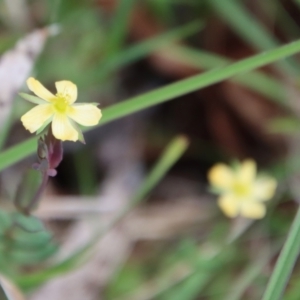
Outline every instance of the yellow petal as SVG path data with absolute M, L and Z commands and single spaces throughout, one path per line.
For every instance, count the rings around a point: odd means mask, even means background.
M 230 188 L 233 182 L 234 178 L 233 172 L 232 171 L 227 165 L 220 163 L 215 165 L 209 170 L 208 177 L 209 181 L 211 185 L 217 188 L 226 189 Z
M 240 208 L 240 211 L 241 215 L 247 218 L 254 219 L 260 219 L 264 217 L 266 212 L 266 210 L 265 206 L 261 203 L 253 201 L 246 201 L 248 202 L 243 202 Z
M 41 104 L 33 108 L 21 117 L 21 120 L 25 128 L 31 132 L 32 133 L 38 130 L 48 119 L 52 117 L 53 113 L 53 111 L 51 105 L 47 104 Z
M 243 163 L 242 162 L 240 168 L 237 174 L 238 178 L 239 181 L 249 183 L 254 181 L 256 176 L 256 164 L 254 160 L 248 159 L 249 160 L 245 160 Z
M 44 100 L 49 102 L 50 101 L 56 97 L 49 91 L 37 80 L 32 77 L 30 77 L 27 81 L 27 85 L 29 89 L 39 97 Z
M 67 81 L 66 80 L 62 81 L 59 81 L 55 83 L 56 88 L 59 95 L 67 100 L 69 104 L 71 104 L 75 102 L 77 98 L 77 86 L 73 83 L 71 81 Z
M 231 218 L 235 217 L 238 215 L 239 211 L 239 207 L 240 205 L 236 198 L 231 195 L 222 195 L 224 196 L 220 196 L 218 200 L 218 204 L 221 209 L 225 215 Z
M 97 125 L 102 115 L 101 110 L 94 105 L 90 104 L 78 104 L 71 107 L 70 112 L 68 112 L 68 116 L 78 123 L 85 126 L 90 126 Z
M 65 114 L 55 114 L 53 118 L 52 125 L 52 131 L 54 136 L 58 139 L 63 141 L 68 140 L 73 141 L 77 141 L 78 139 L 78 133 L 73 127 Z
M 271 199 L 274 195 L 276 190 L 277 184 L 276 180 L 270 177 L 261 177 L 256 180 L 253 187 L 254 195 L 257 200 L 265 201 Z

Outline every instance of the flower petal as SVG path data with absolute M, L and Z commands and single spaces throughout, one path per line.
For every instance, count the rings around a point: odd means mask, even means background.
M 54 137 L 55 137 L 60 140 L 65 141 L 65 140 L 76 141 L 78 140 L 78 133 L 71 124 L 67 116 L 63 114 L 55 114 L 53 118 L 52 125 L 52 130 Z
M 77 98 L 77 86 L 73 83 L 70 81 L 69 81 L 63 80 L 65 81 L 61 81 L 55 82 L 55 87 L 56 85 L 57 92 L 59 95 L 67 100 L 69 104 L 71 104 L 75 102 Z
M 36 131 L 41 127 L 42 127 L 44 123 L 52 117 L 53 113 L 53 111 L 51 105 L 47 104 L 42 104 L 33 108 L 21 117 L 21 120 L 25 128 L 31 132 L 32 133 Z
M 218 200 L 218 204 L 221 209 L 225 215 L 231 218 L 235 217 L 238 215 L 239 211 L 239 207 L 240 205 L 238 200 L 233 196 L 229 194 L 221 196 L 220 196 Z
M 266 212 L 266 210 L 265 206 L 261 203 L 260 203 L 253 201 L 246 201 L 248 202 L 244 202 L 241 204 L 240 211 L 241 215 L 247 218 L 256 219 L 260 219 L 264 217 Z
M 215 165 L 209 170 L 208 177 L 210 184 L 214 187 L 222 189 L 229 189 L 231 186 L 234 180 L 234 175 L 232 171 L 227 165 L 220 163 L 219 163 Z
M 29 89 L 39 97 L 44 100 L 50 102 L 55 96 L 49 91 L 37 80 L 32 77 L 30 77 L 26 82 Z
M 68 111 L 68 116 L 78 123 L 85 126 L 90 126 L 97 125 L 102 115 L 101 110 L 94 105 L 92 104 L 78 104 L 71 107 L 69 113 Z
M 256 165 L 255 161 L 251 159 L 247 159 L 241 163 L 240 169 L 238 171 L 238 175 L 237 173 L 238 179 L 239 181 L 247 183 L 250 183 L 254 181 L 256 176 Z
M 276 180 L 270 177 L 264 176 L 266 177 L 261 177 L 256 180 L 253 187 L 254 197 L 258 200 L 262 201 L 266 201 L 270 199 L 274 196 L 277 185 L 277 184 Z

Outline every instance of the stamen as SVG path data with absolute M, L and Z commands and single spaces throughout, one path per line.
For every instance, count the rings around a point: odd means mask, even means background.
M 66 98 L 67 97 L 64 97 L 60 94 L 56 94 L 57 98 L 55 100 L 53 104 L 53 106 L 56 112 L 62 113 L 66 113 L 67 109 L 69 106 L 69 104 Z
M 242 197 L 246 196 L 250 194 L 251 186 L 250 188 L 249 184 L 242 183 L 240 182 L 236 182 L 235 184 L 234 182 L 233 188 L 233 192 L 234 190 L 235 194 L 241 197 Z

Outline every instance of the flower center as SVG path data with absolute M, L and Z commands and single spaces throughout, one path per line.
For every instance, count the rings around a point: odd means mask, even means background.
M 249 195 L 251 191 L 251 188 L 249 184 L 247 184 L 239 182 L 235 182 L 233 185 L 233 191 L 236 195 L 236 196 L 240 197 L 244 197 Z
M 69 106 L 69 104 L 65 97 L 61 97 L 60 95 L 57 95 L 57 98 L 54 100 L 53 105 L 54 108 L 56 112 L 61 113 L 66 113 L 67 109 Z

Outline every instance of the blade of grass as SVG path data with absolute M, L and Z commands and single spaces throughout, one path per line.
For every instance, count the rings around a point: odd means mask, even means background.
M 183 136 L 178 136 L 171 141 L 153 168 L 145 179 L 136 193 L 133 197 L 131 202 L 116 216 L 108 226 L 98 232 L 91 241 L 90 243 L 65 260 L 58 264 L 45 270 L 17 278 L 15 280 L 21 288 L 27 289 L 36 286 L 58 274 L 66 272 L 78 265 L 78 263 L 82 261 L 82 257 L 93 247 L 93 245 L 99 241 L 109 229 L 116 225 L 134 206 L 141 202 L 166 174 L 171 168 L 180 158 L 186 150 L 189 144 L 187 139 Z
M 218 272 L 215 271 L 221 272 L 221 267 L 224 262 L 221 262 L 219 257 L 215 257 L 216 260 L 210 261 L 210 266 L 213 270 L 207 270 L 207 268 L 203 268 L 198 268 L 196 272 L 191 275 L 182 282 L 177 285 L 173 286 L 173 289 L 166 291 L 161 295 L 160 299 L 163 300 L 182 300 L 180 299 L 191 300 L 196 299 L 197 295 L 199 295 L 202 289 L 206 286 L 213 276 Z
M 300 35 L 299 29 L 300 29 L 297 23 L 290 15 L 283 4 L 280 0 L 276 0 L 271 2 L 267 2 L 263 1 L 258 3 L 260 6 L 260 8 L 269 19 L 273 21 L 274 25 L 273 26 L 274 28 L 277 24 L 280 29 L 285 35 L 287 38 L 292 39 L 299 38 L 299 33 Z
M 266 289 L 262 298 L 262 300 L 276 300 L 281 299 L 284 291 L 287 284 L 300 251 L 300 207 L 298 210 L 291 227 L 289 231 L 287 239 L 285 243 L 277 261 L 274 269 L 272 273 Z
M 236 75 L 248 72 L 256 68 L 266 65 L 294 54 L 300 51 L 300 40 L 274 49 L 267 52 L 261 53 L 219 69 L 215 69 L 165 86 L 138 96 L 132 98 L 104 109 L 103 110 L 103 117 L 98 127 L 117 119 L 150 107 L 189 93 L 222 81 Z M 36 138 L 31 138 L 8 149 L 0 153 L 0 171 L 19 161 L 34 152 L 36 145 Z M 87 129 L 84 131 L 91 130 L 92 129 Z
M 272 253 L 270 253 L 269 248 L 267 251 L 263 251 L 259 256 L 258 260 L 255 263 L 251 262 L 247 268 L 243 272 L 236 280 L 232 289 L 224 299 L 225 300 L 238 300 L 242 299 L 243 295 L 252 282 L 260 275 L 263 269 L 268 263 L 272 257 L 276 254 L 279 249 L 278 245 L 272 249 Z
M 261 50 L 265 50 L 273 47 L 278 45 L 278 41 L 265 29 L 265 27 L 260 24 L 258 20 L 254 18 L 251 14 L 246 11 L 242 5 L 241 1 L 229 0 L 220 1 L 218 0 L 211 0 L 208 2 L 218 14 L 221 17 L 240 35 L 240 37 L 248 41 L 252 45 L 254 45 L 257 49 Z
M 157 0 L 150 0 L 152 1 L 148 1 L 147 5 L 154 14 L 157 19 L 163 22 L 165 23 L 163 24 L 172 24 L 171 22 L 173 21 L 173 25 L 175 22 L 174 18 L 175 16 L 174 11 L 172 6 L 171 5 L 170 1 L 166 0 L 165 1 Z
M 241 74 L 238 76 L 232 78 L 232 81 L 237 82 L 273 100 L 282 105 L 288 106 L 284 101 L 285 95 L 284 90 L 279 81 L 271 76 L 258 71 L 253 71 L 246 74 Z M 207 51 L 195 49 L 185 46 L 176 46 L 171 49 L 171 55 L 183 62 L 189 64 L 193 67 L 198 67 L 201 69 L 212 69 L 217 67 L 229 65 L 232 61 L 228 59 Z
M 105 78 L 113 72 L 123 67 L 148 55 L 154 51 L 168 44 L 170 44 L 176 41 L 192 35 L 199 31 L 203 27 L 203 23 L 198 21 L 194 21 L 185 25 L 170 31 L 146 40 L 141 42 L 126 49 L 117 55 L 111 56 L 106 60 L 95 66 L 94 70 L 90 70 L 91 74 L 88 78 L 92 78 L 93 82 L 97 83 Z M 87 84 L 91 84 L 90 80 Z
M 293 0 L 294 3 L 299 6 L 300 9 L 300 0 Z
M 283 298 L 283 300 L 296 300 L 300 299 L 299 281 L 299 270 L 297 270 L 297 273 L 293 275 L 293 278 L 289 284 L 289 288 L 287 290 Z
M 173 166 L 187 149 L 189 143 L 186 137 L 182 136 L 179 136 L 172 141 L 163 154 L 157 163 L 148 175 L 146 179 L 140 187 L 133 198 L 133 203 L 137 203 L 146 197 L 148 193 L 152 190 L 165 175 L 169 169 Z
M 232 0 L 225 0 L 221 1 L 217 0 L 212 0 L 207 2 L 214 7 L 215 10 L 234 30 L 243 39 L 247 41 L 257 49 L 260 50 L 266 50 L 278 46 L 279 42 L 271 33 L 267 31 L 263 25 L 248 12 L 245 9 L 242 5 L 240 1 Z M 298 69 L 293 64 L 286 62 L 278 64 L 282 69 L 292 74 L 299 74 Z
M 110 31 L 107 36 L 105 49 L 103 58 L 105 59 L 112 56 L 119 52 L 125 40 L 128 31 L 130 14 L 136 1 L 137 0 L 119 0 L 118 3 L 112 26 Z

